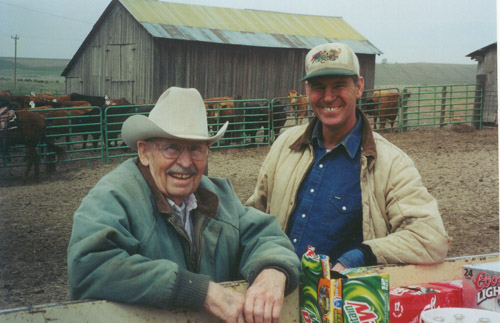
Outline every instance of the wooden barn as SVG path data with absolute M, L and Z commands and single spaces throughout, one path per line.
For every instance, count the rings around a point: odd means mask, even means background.
M 358 55 L 361 67 L 361 73 L 365 78 L 365 88 L 373 88 L 375 75 L 375 55 L 382 53 L 340 17 L 318 16 L 180 4 L 151 0 L 112 0 L 61 75 L 66 78 L 66 93 L 76 92 L 91 95 L 107 95 L 114 98 L 124 97 L 133 102 L 151 102 L 157 99 L 162 92 L 170 86 L 193 87 L 198 89 L 204 98 L 241 95 L 244 99 L 284 97 L 292 89 L 304 93 L 304 85 L 298 81 L 304 74 L 304 58 L 309 49 L 322 43 L 339 41 L 349 44 Z
M 465 56 L 478 61 L 476 77 L 478 83 L 482 84 L 484 92 L 483 107 L 483 124 L 498 126 L 498 84 L 497 61 L 497 43 L 493 43 L 483 48 L 477 50 Z

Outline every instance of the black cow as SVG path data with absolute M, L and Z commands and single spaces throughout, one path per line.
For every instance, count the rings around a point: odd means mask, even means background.
M 264 135 L 263 142 L 267 142 L 269 134 L 269 110 L 267 107 L 263 107 L 259 104 L 255 102 L 247 102 L 244 111 L 244 121 L 245 131 L 246 135 L 250 137 L 252 145 L 256 142 L 256 134 L 259 129 L 264 128 Z
M 71 93 L 69 98 L 73 101 L 87 101 L 93 106 L 100 107 L 93 109 L 78 119 L 76 122 L 82 125 L 78 127 L 78 131 L 83 132 L 88 132 L 92 133 L 93 143 L 93 147 L 96 148 L 101 135 L 100 131 L 101 127 L 99 124 L 100 120 L 104 121 L 107 106 L 115 106 L 130 105 L 132 104 L 125 99 L 110 99 L 106 96 L 95 96 L 76 93 Z M 113 138 L 116 146 L 117 144 L 117 139 L 123 123 L 132 113 L 135 113 L 135 108 L 131 107 L 125 107 L 121 108 L 114 108 L 109 110 L 106 116 L 106 127 L 102 126 L 104 136 L 107 136 L 108 143 Z M 83 135 L 84 138 L 83 149 L 86 149 L 86 142 L 88 138 L 88 135 Z
M 269 137 L 269 126 L 270 128 L 269 118 L 271 115 L 271 123 L 275 139 L 277 138 L 287 119 L 286 110 L 286 106 L 279 101 L 276 101 L 272 106 L 272 112 L 270 115 L 270 109 L 259 104 L 252 102 L 247 103 L 247 107 L 244 111 L 245 131 L 250 138 L 252 143 L 255 143 L 257 131 L 263 128 L 265 137 L 264 136 L 263 142 L 267 142 Z M 253 107 L 248 107 L 249 105 Z
M 97 96 L 87 95 L 76 93 L 71 93 L 70 96 L 70 100 L 73 101 L 85 101 L 89 102 L 92 106 L 97 106 L 103 108 L 108 105 L 110 105 L 109 99 L 103 96 Z
M 273 103 L 272 121 L 274 136 L 274 141 L 278 137 L 281 130 L 284 126 L 287 120 L 286 105 L 284 105 L 279 101 L 277 101 Z
M 20 105 L 16 102 L 11 99 L 10 96 L 4 95 L 0 95 L 0 108 L 4 107 L 8 107 L 9 110 L 18 110 L 20 109 Z

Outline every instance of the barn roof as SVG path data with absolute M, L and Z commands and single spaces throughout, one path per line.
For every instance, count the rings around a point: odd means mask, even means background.
M 77 51 L 61 75 L 65 77 L 89 40 L 96 32 L 114 6 L 119 2 L 154 38 L 161 38 L 260 47 L 292 48 L 309 49 L 320 44 L 339 41 L 348 44 L 357 54 L 381 54 L 383 53 L 360 34 L 340 17 L 305 15 L 243 9 L 236 9 L 175 3 L 155 0 L 113 0 L 107 7 Z
M 466 57 L 470 57 L 473 60 L 477 60 L 486 55 L 486 53 L 493 49 L 497 47 L 497 43 L 496 42 L 489 45 L 475 51 L 467 55 L 466 56 Z
M 239 45 L 263 47 L 290 48 L 298 48 L 309 49 L 317 45 L 327 42 L 341 41 L 350 45 L 356 53 L 367 54 L 382 54 L 379 50 L 340 17 L 319 16 L 273 12 L 254 10 L 192 5 L 152 0 L 119 0 L 122 4 L 135 19 L 154 37 Z

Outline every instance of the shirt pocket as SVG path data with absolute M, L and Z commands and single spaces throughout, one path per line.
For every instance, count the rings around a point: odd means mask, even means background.
M 329 199 L 330 203 L 339 214 L 346 214 L 346 215 L 354 213 L 357 214 L 361 211 L 362 207 L 361 206 L 361 197 L 357 197 L 345 194 L 332 193 Z
M 329 199 L 330 208 L 332 211 L 332 221 L 329 221 L 330 232 L 335 232 L 335 240 L 347 243 L 347 241 L 358 241 L 362 236 L 362 213 L 361 198 L 352 195 L 333 193 Z

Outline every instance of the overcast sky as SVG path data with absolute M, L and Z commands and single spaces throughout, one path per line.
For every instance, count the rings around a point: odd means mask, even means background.
M 497 41 L 497 0 L 352 0 L 180 0 L 171 2 L 249 9 L 341 17 L 385 54 L 377 57 L 377 63 L 385 59 L 390 63 L 409 63 L 413 62 L 475 64 L 466 55 L 478 49 Z M 17 57 L 54 58 L 71 59 L 111 0 L 0 0 L 0 20 L 2 24 L 0 31 L 0 57 L 14 57 L 15 43 L 13 36 L 18 35 Z

